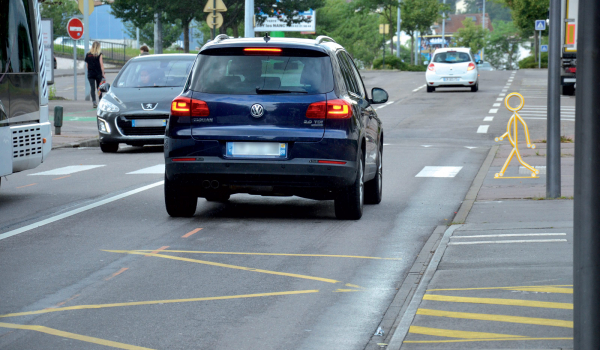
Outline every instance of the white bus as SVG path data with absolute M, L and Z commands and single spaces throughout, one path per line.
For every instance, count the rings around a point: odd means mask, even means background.
M 49 121 L 48 91 L 41 28 L 40 6 L 37 0 L 0 0 L 0 177 L 36 167 L 46 159 L 51 149 L 52 142 L 51 125 Z

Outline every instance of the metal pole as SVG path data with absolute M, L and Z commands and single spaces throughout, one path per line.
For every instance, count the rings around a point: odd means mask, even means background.
M 600 111 L 598 107 L 600 96 L 600 88 L 597 83 L 600 78 L 600 71 L 597 60 L 600 50 L 600 3 L 596 0 L 580 0 L 579 5 L 577 33 L 578 37 L 577 70 L 577 86 L 575 138 L 574 217 L 574 272 L 574 349 L 600 349 L 600 306 L 598 296 L 600 292 L 600 257 L 598 253 L 600 246 L 600 216 L 598 210 L 600 203 L 600 157 L 598 138 L 600 131 Z M 561 50 L 553 40 L 548 49 Z M 561 18 L 553 15 L 551 10 L 550 24 Z M 560 12 L 560 1 L 552 0 L 552 4 L 556 3 L 556 9 Z
M 561 178 L 560 139 L 560 90 L 561 80 L 560 76 L 561 72 L 560 62 L 561 42 L 561 0 L 551 0 L 550 15 L 549 41 L 548 84 L 547 108 L 548 112 L 547 123 L 547 160 L 546 198 L 557 198 L 561 196 Z
M 415 65 L 418 65 L 418 31 L 415 31 L 414 37 L 415 35 L 414 44 L 415 42 L 414 49 L 414 57 Z
M 396 55 L 399 59 L 400 57 L 401 45 L 400 38 L 401 18 L 401 7 L 400 9 L 401 4 L 401 0 L 398 0 L 397 17 L 397 38 L 396 43 L 397 41 L 397 48 Z
M 140 48 L 139 35 L 140 34 L 139 29 L 140 28 L 136 27 L 136 47 L 139 51 Z
M 245 6 L 244 29 L 244 36 L 247 38 L 253 37 L 255 36 L 254 27 L 254 0 L 245 0 Z
M 541 69 L 541 40 L 542 38 L 541 31 L 537 31 L 539 32 L 539 38 L 538 49 L 539 47 L 538 53 L 539 59 L 538 68 Z
M 485 24 L 485 6 L 486 0 L 483 0 L 482 23 L 482 29 L 484 30 L 486 29 Z M 484 59 L 484 53 L 485 47 L 483 47 L 481 51 L 481 56 L 480 60 L 483 61 Z
M 84 6 L 83 16 L 84 28 L 84 58 L 89 49 L 89 0 L 83 0 Z M 84 81 L 85 91 L 85 100 L 88 101 L 90 100 L 90 94 L 91 90 L 90 86 L 88 82 L 88 73 L 87 69 L 84 69 L 85 77 Z
M 385 37 L 385 23 L 383 26 L 382 37 L 383 41 L 382 44 L 383 50 L 382 65 L 382 69 L 385 69 L 385 52 L 386 48 Z
M 442 48 L 445 47 L 445 30 L 446 14 L 444 10 L 442 18 Z M 447 0 L 443 0 L 443 4 L 445 5 L 446 1 Z
M 73 39 L 73 57 L 74 77 L 74 99 L 76 102 L 77 98 L 77 53 L 76 40 Z
M 216 0 L 213 0 L 212 23 L 212 40 L 213 38 L 213 41 L 216 36 Z

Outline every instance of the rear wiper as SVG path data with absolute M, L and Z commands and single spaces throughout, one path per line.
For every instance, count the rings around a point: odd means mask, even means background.
M 300 93 L 304 94 L 308 93 L 306 91 L 290 90 L 267 89 L 262 89 L 258 87 L 256 89 L 256 93 L 259 94 L 269 94 L 288 93 Z

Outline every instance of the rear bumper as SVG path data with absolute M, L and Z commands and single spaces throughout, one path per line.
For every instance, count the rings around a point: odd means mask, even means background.
M 478 80 L 478 74 L 475 70 L 458 76 L 453 76 L 437 75 L 436 73 L 428 72 L 426 74 L 426 80 L 427 86 L 434 87 L 467 87 L 472 86 L 476 84 Z M 459 78 L 459 81 L 443 81 L 444 78 L 451 78 Z
M 304 158 L 288 160 L 240 160 L 224 159 L 217 157 L 197 157 L 196 161 L 184 162 L 173 162 L 171 158 L 165 158 L 165 164 L 166 178 L 179 186 L 201 191 L 205 180 L 211 181 L 218 181 L 220 187 L 229 187 L 234 193 L 236 187 L 253 186 L 266 186 L 285 189 L 320 188 L 334 189 L 350 185 L 356 180 L 356 162 L 346 162 L 346 164 L 323 164 L 317 163 L 313 160 Z

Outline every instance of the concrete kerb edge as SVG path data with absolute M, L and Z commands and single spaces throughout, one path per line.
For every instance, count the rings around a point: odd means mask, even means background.
M 479 191 L 485 179 L 497 152 L 500 146 L 501 145 L 495 145 L 491 147 L 491 148 L 486 158 L 482 164 L 476 176 L 452 222 L 458 224 L 462 224 L 465 222 L 468 215 L 477 197 Z
M 450 238 L 455 230 L 461 227 L 463 225 L 451 225 L 445 232 L 422 278 L 405 311 L 387 347 L 387 349 L 399 350 L 400 349 L 412 323 L 422 299 L 430 282 L 434 275 L 442 258 Z
M 58 145 L 54 145 L 53 144 L 52 149 L 68 148 L 91 147 L 99 147 L 100 145 L 98 136 L 97 138 L 93 138 L 79 141 L 71 143 Z

